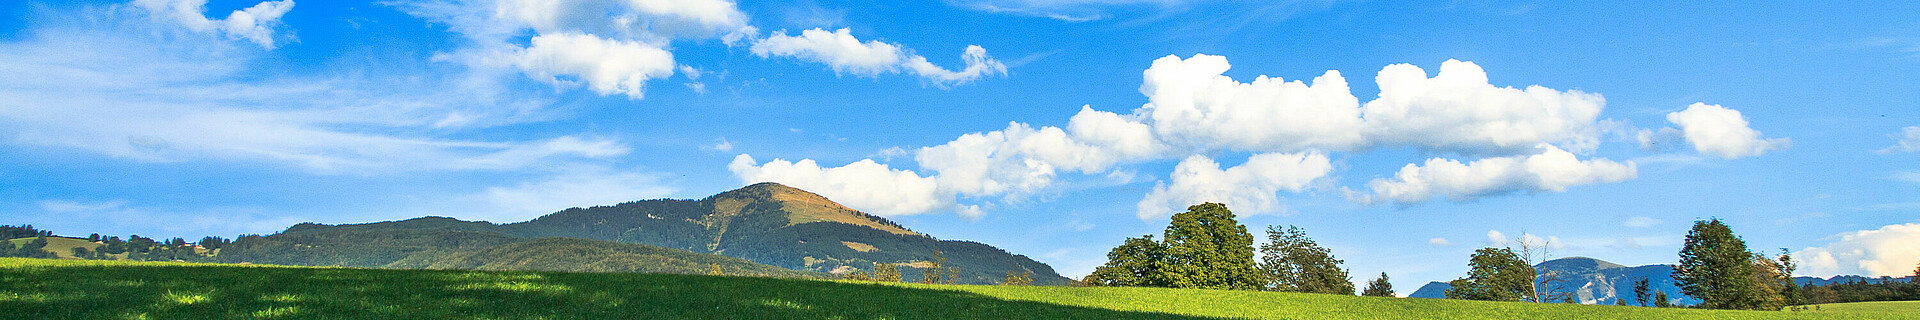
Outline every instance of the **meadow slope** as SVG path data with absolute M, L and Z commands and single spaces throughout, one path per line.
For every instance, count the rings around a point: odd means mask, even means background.
M 146 318 L 171 319 L 272 318 L 382 319 L 403 318 L 556 319 L 579 318 L 931 319 L 987 318 L 992 319 L 1438 319 L 1892 319 L 1912 316 L 1908 314 L 1823 312 L 1817 313 L 1727 311 L 1360 297 L 1306 294 L 1143 288 L 1093 288 L 882 284 L 862 282 L 688 275 L 368 269 L 145 262 L 56 260 L 0 258 L 0 308 L 23 318 Z

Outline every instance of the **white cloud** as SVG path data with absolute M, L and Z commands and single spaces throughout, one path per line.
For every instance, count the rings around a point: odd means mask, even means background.
M 1444 238 L 1430 238 L 1427 243 L 1431 246 L 1451 246 L 1452 244 L 1450 241 Z
M 470 200 L 463 203 L 484 203 L 484 206 L 455 213 L 457 218 L 469 220 L 485 220 L 501 223 L 524 221 L 570 207 L 587 207 L 601 205 L 610 205 L 637 200 L 662 198 L 671 195 L 676 189 L 662 185 L 657 176 L 645 173 L 618 171 L 600 167 L 585 166 L 566 169 L 542 181 L 522 182 L 509 186 L 490 187 L 483 192 L 468 196 Z
M 1007 129 L 991 132 L 966 134 L 944 145 L 921 148 L 916 154 L 916 162 L 923 168 L 935 171 L 943 191 L 975 196 L 1030 193 L 1050 185 L 1058 170 L 1069 170 L 1089 174 L 1104 172 L 1116 164 L 1152 156 L 1161 150 L 1146 126 L 1116 114 L 1099 111 L 1083 106 L 1082 110 L 1070 119 L 1067 128 L 1049 127 L 1034 128 L 1022 123 L 1010 123 Z
M 294 5 L 293 0 L 266 1 L 247 8 L 231 12 L 224 19 L 210 19 L 204 15 L 206 0 L 134 0 L 132 4 L 147 11 L 156 19 L 170 20 L 193 31 L 202 33 L 217 32 L 232 38 L 246 39 L 266 49 L 275 49 L 274 27 L 279 25 L 281 17 L 291 10 Z
M 1790 140 L 1783 138 L 1761 139 L 1761 132 L 1750 128 L 1748 122 L 1739 111 L 1705 103 L 1694 103 L 1682 111 L 1667 114 L 1667 120 L 1679 126 L 1686 141 L 1699 153 L 1729 159 L 1762 155 L 1770 151 L 1783 149 L 1790 146 Z
M 1543 237 L 1533 234 L 1524 232 L 1518 237 L 1508 237 L 1506 234 L 1496 230 L 1489 230 L 1487 233 L 1487 246 L 1492 247 L 1512 247 L 1516 249 L 1522 246 L 1529 246 L 1537 248 L 1554 249 L 1559 249 L 1566 248 L 1566 243 L 1556 236 L 1551 236 Z
M 724 152 L 733 151 L 733 146 L 729 141 L 724 138 L 718 138 L 714 144 L 702 147 L 703 150 L 711 150 Z
M 786 57 L 826 64 L 836 72 L 864 76 L 876 76 L 880 74 L 898 72 L 904 69 L 942 86 L 968 83 L 988 75 L 1006 74 L 1005 65 L 987 55 L 986 50 L 978 46 L 967 46 L 962 56 L 967 66 L 959 71 L 950 71 L 930 63 L 925 57 L 907 52 L 898 45 L 875 40 L 862 41 L 851 35 L 850 29 L 844 28 L 833 31 L 815 28 L 801 31 L 798 36 L 790 36 L 784 31 L 777 31 L 765 38 L 754 41 L 750 49 L 754 54 L 763 57 Z
M 1887 148 L 1878 151 L 1883 154 L 1898 152 L 1920 152 L 1920 126 L 1911 126 L 1903 128 L 1901 133 L 1896 135 L 1890 135 L 1888 136 L 1896 140 L 1896 144 Z
M 1184 60 L 1172 55 L 1155 60 L 1145 72 L 1140 90 L 1150 101 L 1135 112 L 1146 116 L 1157 134 L 1170 143 L 1204 149 L 1228 149 L 1279 152 L 1292 152 L 1304 150 L 1350 150 L 1366 143 L 1358 100 L 1351 93 L 1344 78 L 1334 70 L 1312 80 L 1312 84 L 1260 76 L 1250 83 L 1242 83 L 1222 75 L 1231 67 L 1224 57 L 1199 54 Z
M 1600 95 L 1574 91 L 1563 91 L 1537 86 L 1521 89 L 1491 86 L 1484 70 L 1474 63 L 1450 60 L 1442 63 L 1439 73 L 1428 79 L 1424 70 L 1409 64 L 1390 65 L 1382 69 L 1376 78 L 1380 91 L 1379 97 L 1365 105 L 1363 113 L 1376 144 L 1415 145 L 1437 150 L 1473 154 L 1487 153 L 1506 154 L 1523 153 L 1542 143 L 1574 151 L 1590 150 L 1598 145 L 1597 117 L 1605 105 Z
M 1137 215 L 1144 220 L 1167 216 L 1190 205 L 1208 202 L 1222 203 L 1245 215 L 1286 211 L 1276 193 L 1280 191 L 1299 192 L 1307 189 L 1310 183 L 1328 174 L 1332 169 L 1329 159 L 1322 154 L 1312 153 L 1280 154 L 1269 153 L 1252 155 L 1244 164 L 1223 170 L 1212 159 L 1199 155 L 1189 157 L 1178 164 L 1170 177 L 1171 185 L 1160 183 L 1138 203 Z
M 1878 229 L 1847 232 L 1828 237 L 1834 241 L 1822 247 L 1809 247 L 1794 253 L 1794 257 L 1801 262 L 1800 275 L 1824 276 L 1851 274 L 1870 276 L 1901 276 L 1912 275 L 1916 262 L 1920 260 L 1920 246 L 1914 245 L 1920 242 L 1920 223 L 1886 225 Z
M 1646 228 L 1661 223 L 1661 220 L 1648 217 L 1633 217 L 1624 221 L 1622 225 L 1630 227 L 1641 228 Z
M 1538 155 L 1484 158 L 1464 164 L 1456 160 L 1440 158 L 1429 159 L 1424 166 L 1409 164 L 1404 167 L 1391 179 L 1374 179 L 1367 184 L 1371 194 L 1350 197 L 1356 201 L 1368 204 L 1391 202 L 1407 205 L 1425 202 L 1436 196 L 1443 196 L 1453 201 L 1468 201 L 1487 196 L 1519 192 L 1561 192 L 1572 186 L 1623 181 L 1635 178 L 1637 174 L 1636 166 L 1631 161 L 1623 164 L 1602 158 L 1581 160 L 1571 153 L 1551 146 L 1542 146 L 1543 150 Z
M 775 182 L 821 194 L 834 201 L 865 212 L 886 216 L 921 214 L 937 210 L 953 209 L 954 204 L 950 195 L 939 193 L 934 178 L 920 176 L 910 171 L 893 169 L 869 160 L 863 160 L 839 167 L 823 168 L 810 158 L 794 162 L 776 159 L 761 165 L 748 155 L 740 154 L 727 167 L 744 183 Z M 964 215 L 979 214 L 980 210 L 976 207 L 960 212 Z
M 501 59 L 525 72 L 528 76 L 559 85 L 570 85 L 583 81 L 589 89 L 601 95 L 623 94 L 634 100 L 642 99 L 646 80 L 670 77 L 676 67 L 672 53 L 658 47 L 634 41 L 607 39 L 585 34 L 561 33 L 540 35 L 532 38 L 530 47 L 503 53 Z
M 970 45 L 963 50 L 962 59 L 965 64 L 964 68 L 958 71 L 950 71 L 931 63 L 924 57 L 917 55 L 910 55 L 904 65 L 908 70 L 939 85 L 944 86 L 969 83 L 990 75 L 1005 75 L 1007 68 L 1004 64 L 988 55 L 985 49 L 977 45 Z
M 1375 78 L 1381 89 L 1378 97 L 1362 104 L 1339 71 L 1329 71 L 1307 82 L 1260 75 L 1247 83 L 1224 76 L 1231 66 L 1224 57 L 1197 54 L 1189 58 L 1163 56 L 1143 72 L 1140 91 L 1149 101 L 1128 115 L 1083 108 L 1063 128 L 1012 122 L 1003 130 L 964 134 L 945 144 L 917 149 L 914 154 L 918 168 L 935 180 L 941 197 L 1017 197 L 1053 188 L 1062 174 L 1115 174 L 1134 163 L 1186 158 L 1170 185 L 1164 182 L 1140 203 L 1138 215 L 1153 217 L 1201 197 L 1231 200 L 1226 190 L 1260 196 L 1235 195 L 1250 212 L 1281 211 L 1274 189 L 1299 193 L 1302 188 L 1268 186 L 1260 190 L 1223 189 L 1180 180 L 1204 181 L 1202 172 L 1225 172 L 1207 158 L 1188 157 L 1225 152 L 1326 154 L 1410 147 L 1424 152 L 1455 155 L 1407 165 L 1392 177 L 1372 179 L 1366 192 L 1347 191 L 1348 198 L 1356 203 L 1413 205 L 1441 197 L 1460 202 L 1502 194 L 1560 192 L 1575 186 L 1632 180 L 1639 174 L 1635 162 L 1579 157 L 1597 149 L 1603 132 L 1632 132 L 1619 122 L 1597 118 L 1606 101 L 1597 94 L 1532 86 L 1520 88 L 1494 86 L 1480 65 L 1449 59 L 1432 78 L 1419 67 L 1401 64 L 1384 67 Z M 792 37 L 780 32 L 757 43 L 756 54 L 800 56 L 833 64 L 843 72 L 869 74 L 888 72 L 898 47 L 879 41 L 861 42 L 844 29 L 834 33 L 816 29 Z M 1314 177 L 1330 174 L 1329 168 Z
M 1486 235 L 1486 245 L 1490 247 L 1498 247 L 1505 246 L 1509 239 L 1503 233 L 1496 230 L 1489 230 Z
M 876 40 L 862 41 L 852 36 L 849 29 L 843 28 L 832 32 L 817 28 L 802 31 L 799 36 L 789 36 L 783 31 L 777 31 L 766 38 L 754 42 L 750 49 L 753 53 L 762 57 L 778 56 L 787 57 L 827 64 L 836 72 L 867 76 L 896 71 L 903 58 L 901 51 L 898 46 Z

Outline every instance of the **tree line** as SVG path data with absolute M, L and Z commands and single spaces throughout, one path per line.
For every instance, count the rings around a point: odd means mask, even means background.
M 1353 295 L 1355 291 L 1348 270 L 1340 267 L 1343 262 L 1311 239 L 1302 228 L 1295 226 L 1269 226 L 1266 230 L 1267 242 L 1257 247 L 1262 257 L 1256 262 L 1254 237 L 1235 220 L 1235 216 L 1224 204 L 1205 203 L 1188 207 L 1186 212 L 1175 214 L 1159 241 L 1150 235 L 1127 239 L 1108 254 L 1108 262 L 1078 282 L 1088 286 L 1126 286 L 1297 292 Z M 1364 295 L 1390 297 L 1395 293 L 1383 272 L 1379 278 L 1368 282 Z

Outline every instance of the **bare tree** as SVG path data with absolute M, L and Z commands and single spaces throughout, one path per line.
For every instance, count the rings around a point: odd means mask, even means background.
M 1535 274 L 1534 294 L 1526 298 L 1527 302 L 1546 303 L 1561 301 L 1571 301 L 1574 292 L 1563 288 L 1570 280 L 1558 270 L 1546 270 Z M 1552 238 L 1545 238 L 1531 235 L 1523 230 L 1521 235 L 1507 239 L 1507 247 L 1518 253 L 1524 262 L 1530 266 L 1536 266 L 1553 258 L 1551 249 L 1554 245 Z

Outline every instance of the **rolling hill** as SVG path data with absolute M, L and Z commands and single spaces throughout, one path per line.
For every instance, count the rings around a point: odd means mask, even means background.
M 572 238 L 654 246 L 702 254 L 716 254 L 793 270 L 836 274 L 871 269 L 875 263 L 898 263 L 904 279 L 917 279 L 938 255 L 960 271 L 959 283 L 990 284 L 1001 280 L 1008 271 L 1032 271 L 1036 284 L 1057 285 L 1069 282 L 1045 264 L 980 243 L 937 239 L 907 229 L 885 219 L 848 208 L 810 192 L 773 183 L 759 183 L 699 200 L 657 199 L 586 208 L 571 208 L 524 222 L 500 224 L 433 217 L 374 223 L 340 225 L 300 224 L 266 237 L 242 237 L 222 250 L 220 261 L 316 266 L 389 267 L 405 268 L 507 266 L 515 263 L 491 261 L 500 255 L 472 255 L 479 252 L 506 253 L 492 248 L 540 238 Z

